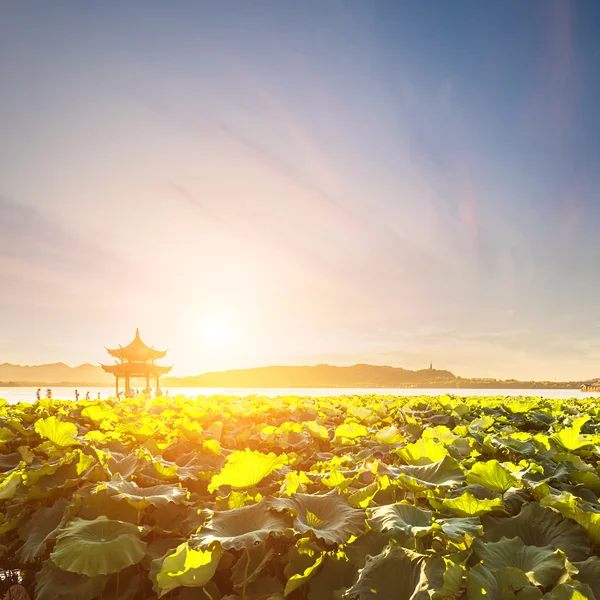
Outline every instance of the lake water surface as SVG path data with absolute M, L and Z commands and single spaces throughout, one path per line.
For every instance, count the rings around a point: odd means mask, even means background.
M 174 388 L 169 391 L 172 396 L 181 394 L 189 397 L 219 395 L 246 396 L 254 395 L 272 397 L 294 395 L 312 397 L 375 394 L 382 395 L 409 396 L 428 395 L 435 396 L 449 394 L 457 396 L 494 396 L 498 395 L 515 397 L 520 396 L 538 396 L 562 399 L 570 398 L 597 397 L 600 393 L 583 393 L 575 389 L 560 390 L 556 389 L 539 390 L 531 389 L 465 389 L 447 388 L 443 389 L 399 388 Z M 36 387 L 0 387 L 0 397 L 11 403 L 22 402 L 34 402 L 36 397 Z M 90 388 L 78 388 L 82 400 L 88 390 L 92 399 L 97 398 L 99 393 L 102 399 L 107 398 L 114 394 L 114 387 L 92 387 Z M 52 390 L 53 398 L 75 400 L 75 387 L 54 387 Z M 42 388 L 42 396 L 45 396 L 46 388 Z

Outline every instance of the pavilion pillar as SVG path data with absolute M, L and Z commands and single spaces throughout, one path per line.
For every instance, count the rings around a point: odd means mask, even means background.
M 115 376 L 116 382 L 116 398 L 118 398 L 119 394 L 119 379 L 118 375 Z
M 126 375 L 125 378 L 125 394 L 126 396 L 129 391 L 130 387 L 130 380 L 129 375 Z
M 146 391 L 149 391 L 150 390 L 149 385 L 150 381 L 148 380 L 150 379 L 148 375 L 146 377 Z

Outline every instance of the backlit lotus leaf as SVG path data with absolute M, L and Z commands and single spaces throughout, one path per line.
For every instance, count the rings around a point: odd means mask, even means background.
M 47 439 L 57 446 L 64 448 L 71 446 L 78 445 L 78 441 L 74 439 L 78 432 L 76 425 L 72 423 L 60 420 L 55 416 L 44 419 L 40 419 L 35 422 L 35 431 L 43 438 Z
M 394 544 L 388 546 L 379 554 L 375 556 L 367 556 L 365 565 L 359 573 L 356 583 L 342 595 L 344 599 L 361 600 L 412 600 L 417 589 L 423 586 L 424 582 L 423 566 L 424 556 Z
M 329 435 L 327 429 L 323 426 L 314 421 L 310 421 L 303 423 L 306 429 L 314 438 L 324 440 L 326 441 L 329 440 Z
M 490 499 L 487 498 L 479 499 L 467 491 L 455 498 L 447 498 L 442 501 L 442 506 L 460 517 L 477 517 L 488 513 L 496 508 L 502 508 L 502 501 L 500 498 Z
M 400 531 L 408 535 L 418 537 L 428 534 L 432 530 L 433 524 L 433 514 L 431 511 L 422 509 L 406 503 L 397 503 L 378 507 L 367 511 L 368 517 L 367 521 L 370 527 L 375 531 L 381 532 L 389 530 L 395 530 Z
M 230 510 L 214 512 L 208 522 L 192 539 L 204 548 L 217 541 L 225 550 L 232 549 L 238 550 L 250 547 L 263 541 L 272 533 L 281 532 L 287 527 L 282 516 L 270 509 L 266 501 L 262 501 L 256 504 Z
M 66 571 L 59 568 L 50 560 L 46 560 L 36 575 L 35 600 L 87 600 L 100 597 L 106 585 L 107 576 L 99 576 L 89 577 Z
M 385 427 L 379 430 L 375 436 L 376 440 L 382 443 L 387 444 L 393 444 L 405 441 L 405 439 L 397 427 L 392 425 L 393 426 Z
M 484 565 L 480 564 L 472 568 L 467 575 L 467 599 L 472 600 L 538 600 L 543 597 L 541 590 L 532 583 L 525 572 L 515 567 L 506 567 L 496 570 L 487 569 Z
M 574 512 L 574 520 L 582 526 L 586 530 L 589 540 L 594 544 L 600 544 L 600 513 L 594 512 L 587 510 L 583 510 L 577 507 Z
M 19 537 L 24 542 L 18 552 L 19 558 L 25 562 L 29 562 L 45 553 L 47 542 L 56 538 L 60 528 L 68 518 L 68 514 L 65 509 L 69 506 L 69 501 L 63 498 L 59 498 L 50 508 L 43 507 L 38 509 L 31 518 L 19 530 Z
M 132 524 L 108 519 L 103 515 L 92 521 L 81 519 L 74 519 L 58 532 L 56 547 L 50 556 L 55 565 L 63 570 L 91 577 L 114 573 L 140 561 L 144 555 L 147 544 L 141 540 L 138 527 Z
M 284 596 L 287 596 L 308 582 L 313 577 L 316 575 L 323 562 L 324 554 L 320 553 L 313 556 L 313 559 L 309 565 L 299 573 L 295 573 L 289 577 L 286 583 L 284 591 Z
M 224 550 L 221 546 L 217 546 L 213 549 L 191 549 L 187 542 L 182 544 L 173 552 L 153 561 L 150 576 L 154 583 L 154 588 L 160 598 L 170 591 L 179 587 L 203 587 L 211 580 L 214 575 Z
M 21 471 L 14 471 L 14 472 L 5 477 L 0 483 L 0 500 L 7 500 L 12 498 L 15 494 L 17 489 L 21 483 L 22 479 Z
M 209 493 L 222 486 L 227 485 L 235 489 L 247 489 L 258 485 L 261 481 L 275 470 L 280 468 L 286 463 L 286 455 L 278 456 L 273 453 L 265 454 L 258 451 L 254 451 L 247 449 L 242 451 L 235 451 L 228 456 L 225 465 L 220 472 L 213 476 L 208 487 Z
M 376 481 L 351 494 L 348 498 L 349 505 L 355 508 L 367 508 L 377 493 L 381 488 L 379 482 Z
M 288 498 L 277 498 L 270 500 L 270 504 L 277 510 L 290 510 L 294 516 L 294 528 L 301 533 L 312 531 L 316 536 L 328 543 L 345 543 L 354 535 L 358 535 L 365 530 L 365 514 L 363 510 L 351 508 L 344 497 L 338 494 L 336 490 L 332 491 L 324 495 L 295 494 Z
M 517 479 L 504 467 L 496 460 L 491 460 L 486 462 L 481 462 L 475 463 L 467 475 L 466 480 L 468 484 L 478 484 L 483 486 L 492 491 L 503 494 L 512 487 L 518 485 Z
M 265 550 L 265 544 L 258 544 L 248 549 L 248 551 L 243 553 L 233 567 L 231 571 L 231 582 L 234 588 L 238 588 L 243 589 L 244 583 L 247 585 L 258 579 L 267 567 L 270 562 L 274 559 L 274 549 Z
M 497 542 L 483 542 L 479 539 L 475 540 L 472 547 L 474 560 L 482 563 L 486 569 L 493 572 L 509 567 L 523 571 L 531 583 L 547 588 L 553 586 L 561 577 L 567 573 L 566 558 L 564 553 L 549 546 L 541 547 L 527 545 L 519 538 L 502 538 Z
M 559 448 L 567 452 L 574 452 L 582 448 L 593 445 L 593 439 L 582 435 L 579 427 L 569 427 L 561 430 L 550 437 L 550 440 L 554 442 Z
M 335 428 L 335 437 L 338 438 L 355 439 L 367 436 L 368 432 L 367 428 L 363 425 L 358 423 L 344 423 Z
M 438 462 L 448 455 L 448 450 L 441 444 L 429 439 L 419 439 L 417 442 L 409 444 L 400 449 L 394 450 L 394 453 L 404 462 L 409 465 L 422 466 Z
M 586 530 L 572 520 L 563 518 L 559 513 L 548 508 L 544 508 L 535 502 L 524 505 L 519 514 L 510 518 L 500 518 L 488 516 L 483 518 L 484 530 L 484 541 L 499 541 L 502 537 L 511 538 L 519 538 L 527 545 L 542 547 L 547 546 L 562 550 L 567 556 L 571 562 L 584 560 L 589 554 L 590 547 Z
M 124 499 L 137 509 L 140 510 L 150 505 L 157 507 L 163 507 L 172 502 L 178 505 L 185 500 L 187 494 L 186 490 L 178 486 L 166 484 L 147 487 L 140 487 L 134 482 L 125 481 L 118 473 L 113 480 L 100 484 L 101 486 L 106 488 L 109 493 L 113 493 L 112 498 L 116 500 Z

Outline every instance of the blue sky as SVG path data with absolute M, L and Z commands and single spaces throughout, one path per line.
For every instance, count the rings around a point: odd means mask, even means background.
M 416 368 L 432 362 L 464 375 L 552 379 L 600 376 L 600 317 L 598 304 L 600 135 L 600 6 L 594 1 L 390 2 L 378 1 L 173 2 L 112 3 L 38 2 L 3 4 L 0 17 L 0 362 L 38 363 L 62 360 L 71 364 L 104 359 L 103 346 L 128 342 L 137 326 L 149 343 L 168 348 L 177 373 L 262 365 L 371 362 Z M 222 323 L 223 340 L 205 333 Z

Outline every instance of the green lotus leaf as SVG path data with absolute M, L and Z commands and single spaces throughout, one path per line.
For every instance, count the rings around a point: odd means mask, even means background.
M 399 467 L 400 477 L 403 482 L 408 478 L 415 481 L 418 485 L 424 488 L 431 489 L 442 487 L 446 488 L 456 486 L 463 482 L 465 478 L 464 474 L 456 460 L 450 456 L 446 456 L 440 460 L 423 466 L 403 466 Z
M 448 556 L 434 556 L 426 560 L 424 564 L 423 575 L 424 581 L 421 582 L 420 591 L 424 591 L 431 600 L 440 600 L 457 597 L 463 586 L 463 580 L 466 570 L 465 566 L 461 560 L 454 560 L 456 555 Z
M 586 530 L 589 540 L 594 544 L 600 544 L 600 513 L 581 510 L 579 507 L 575 508 L 573 519 L 578 523 Z
M 70 572 L 65 571 L 55 566 L 51 560 L 46 560 L 36 575 L 36 581 L 35 596 L 36 600 L 88 600 L 99 597 L 102 593 L 106 585 L 107 576 L 99 576 L 89 577 Z
M 394 529 L 383 532 L 377 532 L 369 530 L 344 546 L 344 551 L 355 567 L 356 568 L 362 568 L 368 555 L 374 556 L 381 553 L 394 537 L 395 533 Z
M 231 582 L 234 588 L 243 588 L 244 583 L 247 585 L 257 580 L 261 575 L 269 563 L 273 560 L 274 550 L 273 548 L 266 550 L 265 545 L 261 543 L 249 548 L 248 551 L 243 553 L 231 570 Z
M 182 544 L 172 553 L 153 561 L 150 576 L 154 583 L 154 588 L 159 598 L 170 591 L 179 587 L 203 587 L 211 580 L 214 575 L 223 552 L 223 547 L 217 546 L 213 549 L 191 549 L 187 542 Z
M 588 472 L 574 470 L 569 473 L 570 481 L 575 484 L 579 484 L 584 486 L 592 490 L 597 494 L 600 493 L 600 476 L 594 472 Z
M 22 476 L 20 471 L 14 471 L 14 472 L 5 477 L 0 484 L 0 500 L 7 500 L 13 498 L 16 492 L 22 481 Z
M 564 583 L 556 586 L 542 597 L 546 600 L 597 600 L 590 586 L 586 584 L 580 584 L 572 585 Z
M 285 455 L 279 457 L 273 453 L 265 454 L 247 449 L 243 451 L 235 451 L 227 457 L 226 463 L 222 470 L 213 476 L 208 487 L 209 492 L 213 492 L 218 488 L 222 486 L 227 485 L 235 489 L 247 489 L 255 486 L 258 484 L 273 471 L 282 467 L 286 461 Z
M 486 462 L 481 462 L 475 463 L 467 475 L 466 480 L 468 484 L 480 484 L 488 489 L 498 493 L 503 494 L 512 487 L 517 486 L 518 482 L 514 476 L 496 460 L 491 460 Z
M 578 570 L 577 574 L 573 575 L 573 579 L 575 579 L 579 582 L 590 586 L 595 597 L 600 598 L 600 557 L 596 556 L 591 556 L 584 561 L 582 561 L 573 563 Z
M 287 596 L 305 584 L 313 577 L 316 575 L 323 562 L 324 554 L 322 553 L 313 555 L 309 565 L 302 569 L 300 572 L 292 574 L 287 580 L 284 591 L 284 596 Z
M 468 536 L 475 537 L 479 536 L 483 529 L 481 522 L 479 518 L 450 518 L 437 520 L 435 524 L 440 526 L 444 534 L 451 540 L 461 540 Z
M 19 558 L 25 562 L 29 562 L 43 555 L 46 549 L 47 542 L 56 538 L 59 530 L 64 524 L 68 518 L 68 514 L 65 509 L 69 506 L 69 501 L 63 498 L 59 498 L 50 508 L 43 507 L 38 509 L 30 520 L 23 526 L 19 530 L 19 537 L 24 543 L 18 552 Z
M 192 537 L 194 541 L 203 547 L 207 547 L 216 541 L 226 550 L 231 549 L 239 550 L 250 547 L 263 541 L 272 533 L 283 531 L 287 527 L 281 515 L 269 510 L 267 501 L 263 500 L 257 504 L 225 511 L 214 512 L 206 525 L 202 527 L 201 531 Z
M 35 431 L 43 438 L 47 439 L 57 446 L 64 448 L 71 446 L 78 445 L 78 441 L 74 439 L 78 432 L 76 425 L 72 423 L 60 420 L 56 416 L 52 416 L 45 419 L 40 419 L 35 422 Z
M 360 571 L 356 583 L 344 593 L 343 599 L 372 600 L 414 600 L 413 594 L 424 582 L 423 564 L 424 556 L 396 545 L 389 545 L 379 554 L 375 556 L 367 556 L 364 568 Z
M 314 421 L 309 421 L 304 423 L 304 426 L 307 430 L 314 438 L 323 440 L 328 442 L 329 438 L 328 430 L 324 426 L 319 424 Z
M 419 439 L 417 442 L 409 444 L 400 449 L 394 450 L 394 453 L 402 460 L 409 465 L 422 466 L 438 462 L 448 455 L 448 450 L 442 445 L 430 439 Z
M 118 473 L 113 480 L 100 484 L 99 489 L 106 489 L 110 494 L 112 491 L 111 499 L 118 500 L 124 499 L 138 510 L 140 510 L 150 505 L 160 508 L 164 507 L 170 503 L 180 504 L 184 501 L 187 495 L 187 491 L 174 485 L 165 484 L 148 487 L 140 487 L 134 482 L 130 482 L 123 479 Z
M 549 438 L 560 448 L 567 452 L 574 452 L 579 449 L 593 445 L 593 440 L 585 437 L 580 432 L 580 427 L 571 427 L 560 430 Z
M 555 584 L 559 578 L 567 573 L 566 559 L 564 553 L 549 546 L 541 547 L 525 545 L 521 539 L 517 538 L 508 539 L 503 537 L 500 541 L 485 543 L 478 539 L 473 542 L 473 559 L 482 562 L 485 568 L 493 572 L 509 567 L 523 571 L 534 585 L 538 585 L 547 588 Z
M 322 539 L 327 543 L 345 543 L 354 535 L 358 535 L 365 530 L 365 514 L 363 510 L 355 509 L 350 507 L 344 497 L 334 490 L 324 495 L 295 494 L 288 498 L 277 498 L 270 500 L 271 506 L 277 510 L 290 510 L 294 515 L 294 528 L 301 533 L 312 531 L 316 537 Z
M 15 435 L 13 431 L 8 428 L 4 427 L 0 427 L 0 443 L 4 444 L 5 443 L 9 442 L 15 439 Z
M 532 584 L 526 573 L 516 567 L 506 567 L 493 571 L 480 564 L 472 568 L 467 575 L 467 599 L 472 600 L 538 600 L 543 596 L 539 588 Z
M 478 499 L 469 492 L 465 491 L 462 495 L 455 498 L 447 498 L 442 501 L 442 506 L 460 517 L 477 517 L 485 514 L 495 509 L 503 507 L 501 498 L 489 499 Z
M 579 525 L 570 519 L 565 519 L 559 514 L 551 509 L 542 507 L 537 503 L 525 504 L 517 516 L 509 518 L 484 517 L 484 541 L 499 541 L 502 537 L 511 538 L 520 538 L 526 545 L 542 547 L 549 546 L 563 551 L 571 562 L 584 560 L 589 554 L 590 548 L 586 531 Z
M 277 577 L 266 575 L 250 583 L 247 587 L 245 596 L 246 600 L 284 600 L 284 586 Z M 222 600 L 241 600 L 243 596 L 223 596 Z M 195 600 L 194 598 L 180 600 Z M 215 595 L 212 597 L 216 598 L 219 596 Z
M 385 427 L 379 430 L 375 436 L 376 440 L 384 444 L 394 444 L 399 443 L 405 441 L 404 437 L 396 426 L 392 425 L 393 426 Z
M 433 529 L 433 513 L 428 510 L 421 509 L 410 504 L 402 503 L 394 503 L 396 504 L 387 505 L 368 510 L 369 517 L 367 521 L 369 525 L 374 531 L 381 532 L 393 529 L 401 531 L 408 535 L 418 537 L 428 534 Z
M 344 423 L 335 428 L 335 438 L 356 439 L 362 437 L 368 436 L 368 430 L 364 425 L 357 423 Z
M 81 519 L 74 519 L 59 531 L 55 548 L 50 557 L 54 563 L 63 570 L 91 577 L 114 573 L 140 561 L 144 555 L 147 544 L 140 539 L 140 532 L 134 524 L 111 520 L 102 516 L 92 521 Z
M 351 494 L 348 498 L 349 505 L 355 508 L 367 508 L 379 490 L 381 489 L 379 483 L 376 481 Z
M 308 600 L 332 600 L 332 598 L 339 598 L 342 592 L 350 586 L 353 582 L 356 572 L 354 565 L 345 557 L 341 554 L 336 555 L 326 554 L 323 558 L 322 566 L 308 583 Z

